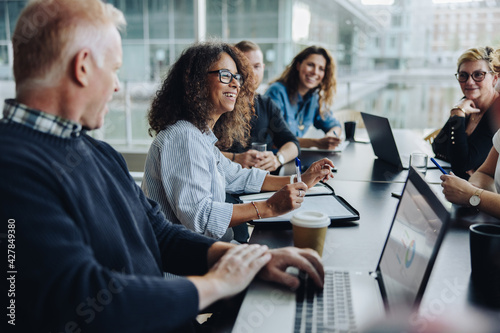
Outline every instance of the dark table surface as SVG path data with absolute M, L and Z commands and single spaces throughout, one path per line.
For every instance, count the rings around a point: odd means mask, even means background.
M 341 153 L 302 152 L 301 159 L 303 164 L 307 165 L 326 156 L 333 161 L 337 169 L 334 180 L 328 181 L 337 194 L 347 200 L 361 214 L 357 225 L 340 225 L 329 228 L 323 254 L 323 265 L 372 271 L 376 268 L 382 250 L 399 200 L 390 194 L 402 192 L 408 172 L 376 159 L 370 144 L 362 143 L 352 143 Z M 492 323 L 500 329 L 500 310 L 485 306 L 470 282 L 469 227 L 472 223 L 491 222 L 498 223 L 498 220 L 471 209 L 455 207 L 445 200 L 442 194 L 439 179 L 441 172 L 435 169 L 429 169 L 425 178 L 433 190 L 452 213 L 452 224 L 446 235 L 437 258 L 415 321 L 414 328 L 426 329 L 440 318 L 445 317 L 464 319 L 464 328 L 476 321 Z M 292 230 L 273 229 L 256 225 L 249 242 L 265 244 L 273 248 L 293 245 Z
M 303 167 L 309 167 L 313 162 L 326 157 L 332 160 L 337 170 L 334 177 L 339 180 L 359 181 L 380 182 L 405 182 L 408 171 L 390 164 L 384 161 L 377 159 L 370 144 L 363 143 L 351 142 L 341 153 L 323 153 L 311 151 L 302 151 L 300 156 Z M 426 176 L 429 182 L 436 183 L 440 183 L 440 177 L 442 173 L 437 169 L 428 169 Z M 292 169 L 289 173 L 295 173 Z
M 492 321 L 500 326 L 500 309 L 488 307 L 475 292 L 470 280 L 469 226 L 474 223 L 499 221 L 475 210 L 453 207 L 450 203 L 446 204 L 453 212 L 452 224 L 446 235 L 437 258 L 419 309 L 418 325 L 426 325 L 434 322 L 443 315 L 453 316 L 457 313 L 463 313 L 467 316 L 482 318 L 485 322 Z M 323 255 L 323 265 L 373 271 L 376 267 L 399 200 L 391 196 L 392 192 L 402 192 L 404 183 L 387 183 L 347 181 L 332 181 L 331 185 L 335 188 L 336 193 L 344 198 L 360 212 L 359 226 L 329 227 Z M 264 244 L 274 248 L 293 245 L 292 230 L 274 230 L 255 226 L 250 242 Z M 434 192 L 443 200 L 439 185 L 430 185 Z

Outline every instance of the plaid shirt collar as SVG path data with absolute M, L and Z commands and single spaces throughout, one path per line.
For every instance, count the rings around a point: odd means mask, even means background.
M 78 123 L 53 115 L 34 109 L 28 107 L 12 99 L 7 99 L 4 104 L 3 117 L 0 121 L 4 123 L 12 122 L 21 124 L 29 127 L 35 130 L 62 138 L 72 138 L 79 137 L 82 133 L 82 125 Z

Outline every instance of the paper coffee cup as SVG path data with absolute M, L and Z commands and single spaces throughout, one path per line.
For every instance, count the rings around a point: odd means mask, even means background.
M 317 251 L 321 257 L 322 254 L 327 230 L 327 229 L 330 224 L 330 219 L 326 214 L 312 211 L 302 211 L 294 214 L 291 220 L 293 230 L 294 246 L 301 248 L 311 248 Z

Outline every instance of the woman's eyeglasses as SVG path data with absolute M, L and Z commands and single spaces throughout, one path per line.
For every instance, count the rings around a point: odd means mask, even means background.
M 488 73 L 492 73 L 492 71 L 487 72 L 483 71 L 476 71 L 471 74 L 470 74 L 466 72 L 459 72 L 455 74 L 455 75 L 457 79 L 460 83 L 466 83 L 469 78 L 470 75 L 475 82 L 480 82 L 484 80 L 486 74 Z
M 229 71 L 230 70 L 224 69 L 219 69 L 221 70 L 210 71 L 208 72 L 209 74 L 218 73 L 219 79 L 220 82 L 226 84 L 230 84 L 233 78 L 237 81 L 240 86 L 242 86 L 244 82 L 244 80 L 241 74 L 234 74 Z

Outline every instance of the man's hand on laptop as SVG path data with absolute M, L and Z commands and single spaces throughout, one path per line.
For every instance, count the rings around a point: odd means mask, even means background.
M 210 269 L 208 273 L 203 276 L 189 276 L 188 279 L 196 286 L 199 296 L 199 309 L 201 310 L 221 299 L 235 295 L 245 289 L 264 265 L 270 261 L 272 256 L 269 252 L 267 246 L 254 244 L 250 245 L 246 244 L 235 246 L 232 244 L 218 242 L 211 246 L 221 249 L 221 252 L 225 252 L 215 263 Z
M 287 247 L 278 249 L 268 250 L 272 255 L 271 259 L 263 268 L 258 275 L 261 279 L 275 282 L 283 284 L 294 290 L 298 288 L 300 284 L 299 278 L 286 272 L 286 269 L 291 266 L 295 267 L 308 274 L 318 287 L 323 287 L 324 279 L 324 271 L 319 254 L 315 251 L 311 249 L 301 249 L 293 247 Z

